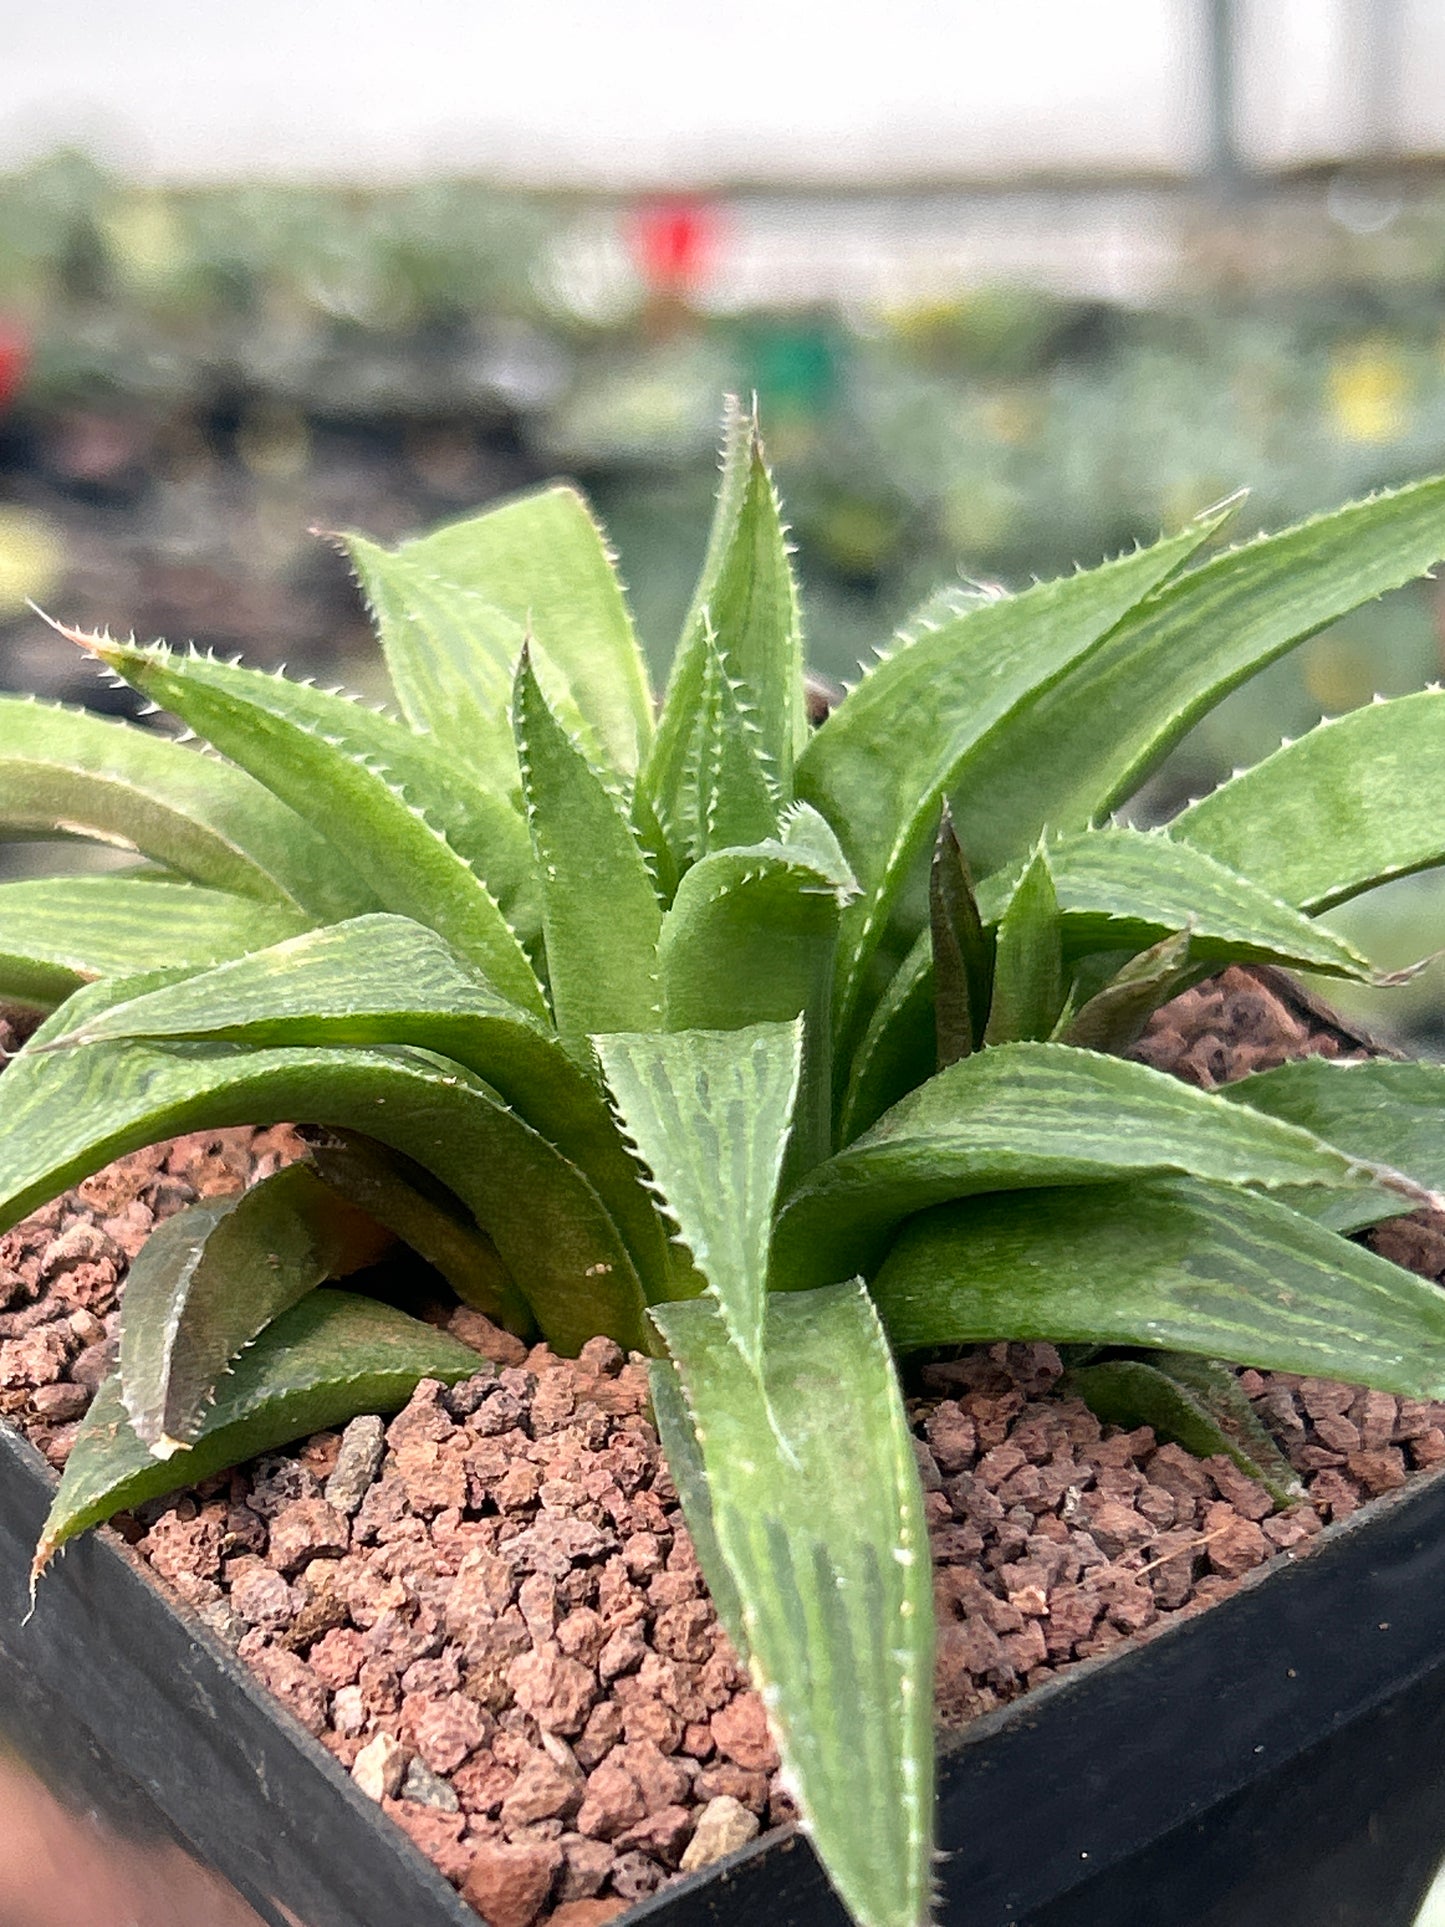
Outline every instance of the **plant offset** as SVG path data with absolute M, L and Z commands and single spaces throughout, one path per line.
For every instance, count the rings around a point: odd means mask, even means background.
M 1079 1381 L 1270 1461 L 1269 1442 L 1242 1435 L 1221 1360 L 1348 1379 L 1411 1396 L 1445 1396 L 1445 1297 L 1340 1234 L 1414 1207 L 1445 1181 L 1445 1069 L 1304 1061 L 1209 1095 L 1118 1057 L 1159 1002 L 1234 960 L 1368 979 L 1369 962 L 1314 917 L 1378 881 L 1445 861 L 1445 694 L 1431 691 L 1354 713 L 1273 755 L 1155 833 L 1114 825 L 1110 815 L 1209 706 L 1302 638 L 1445 555 L 1445 479 L 1422 483 L 1201 562 L 1223 515 L 1096 569 L 1003 597 L 954 590 L 933 599 L 816 732 L 807 726 L 800 617 L 783 528 L 753 421 L 732 410 L 704 572 L 658 709 L 609 553 L 579 495 L 555 487 L 387 551 L 355 536 L 346 544 L 378 626 L 400 716 L 203 655 L 74 637 L 219 754 L 74 711 L 0 700 L 0 821 L 13 836 L 83 835 L 139 854 L 131 870 L 0 885 L 0 996 L 52 1012 L 5 1074 L 0 1203 L 7 1225 L 121 1153 L 187 1130 L 293 1120 L 311 1128 L 312 1160 L 166 1222 L 133 1266 L 116 1366 L 77 1438 L 36 1560 L 111 1513 L 362 1411 L 394 1408 L 421 1378 L 470 1376 L 475 1353 L 363 1292 L 332 1287 L 402 1239 L 489 1317 L 571 1353 L 599 1332 L 652 1354 L 655 1416 L 715 1600 L 767 1704 L 803 1815 L 842 1899 L 864 1927 L 912 1927 L 929 1911 L 932 1791 L 931 1610 L 927 1533 L 894 1355 L 951 1344 L 1038 1337 L 1081 1347 Z

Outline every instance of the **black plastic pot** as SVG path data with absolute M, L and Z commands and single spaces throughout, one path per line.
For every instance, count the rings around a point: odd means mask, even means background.
M 1435 1476 L 1369 1507 L 1297 1564 L 1282 1561 L 1220 1605 L 1131 1652 L 1087 1666 L 976 1725 L 941 1761 L 939 1919 L 974 1927 L 1409 1927 L 1445 1849 L 1445 1477 Z M 476 1916 L 230 1654 L 165 1597 L 117 1537 L 100 1533 L 72 1547 L 46 1577 L 27 1621 L 27 1567 L 54 1480 L 32 1447 L 0 1431 L 0 1723 L 53 1778 L 102 1757 L 145 1791 L 178 1835 L 249 1898 L 267 1922 L 333 1927 L 476 1927 Z M 806 1841 L 786 1830 L 638 1906 L 626 1921 L 658 1927 L 846 1927 Z

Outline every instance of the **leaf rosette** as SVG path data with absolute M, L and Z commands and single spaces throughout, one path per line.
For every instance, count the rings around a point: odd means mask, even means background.
M 931 1871 L 931 1605 L 922 1501 L 895 1360 L 917 1348 L 1033 1336 L 1071 1345 L 1071 1385 L 1109 1417 L 1148 1421 L 1205 1450 L 1227 1450 L 1287 1497 L 1290 1476 L 1217 1360 L 1337 1376 L 1419 1396 L 1445 1396 L 1445 1298 L 1341 1234 L 1412 1208 L 1445 1182 L 1445 1070 L 1416 1064 L 1293 1065 L 1209 1095 L 1119 1056 L 1159 1003 L 1231 961 L 1372 978 L 1370 962 L 1316 917 L 1378 882 L 1445 861 L 1432 777 L 1445 751 L 1445 697 L 1430 691 L 1352 715 L 1274 755 L 1153 833 L 1117 826 L 1111 815 L 1209 706 L 1325 623 L 1426 571 L 1445 554 L 1445 480 L 1430 480 L 1203 560 L 1222 514 L 1097 568 L 1005 596 L 936 596 L 816 730 L 808 729 L 800 597 L 755 420 L 728 408 L 720 490 L 701 578 L 658 706 L 608 546 L 580 495 L 553 487 L 392 548 L 345 538 L 382 644 L 397 714 L 195 653 L 76 634 L 98 662 L 181 720 L 214 754 L 74 710 L 0 698 L 0 827 L 8 836 L 80 836 L 132 852 L 128 870 L 0 886 L 0 996 L 47 1014 L 5 1073 L 0 1222 L 7 1225 L 122 1152 L 185 1130 L 288 1121 L 307 1129 L 309 1161 L 167 1221 L 134 1265 L 116 1366 L 79 1433 L 37 1559 L 117 1509 L 477 1366 L 474 1353 L 368 1294 L 369 1267 L 400 1240 L 467 1302 L 513 1331 L 573 1352 L 597 1333 L 652 1355 L 655 1416 L 716 1603 L 767 1704 L 801 1813 L 843 1901 L 862 1927 L 915 1927 L 928 1911 Z

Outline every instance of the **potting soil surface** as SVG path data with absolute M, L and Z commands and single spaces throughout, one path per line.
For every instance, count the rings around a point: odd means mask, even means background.
M 588 1927 L 793 1814 L 763 1714 L 709 1602 L 647 1412 L 645 1363 L 597 1339 L 573 1362 L 525 1346 L 468 1309 L 432 1313 L 479 1352 L 477 1376 L 448 1391 L 428 1381 L 390 1423 L 364 1417 L 116 1521 L 157 1573 L 238 1654 L 495 1927 Z M 1445 1405 L 1248 1370 L 1240 1382 L 1298 1472 L 1308 1496 L 1283 1511 L 1226 1457 L 1200 1460 L 1149 1431 L 1102 1427 L 1078 1400 L 1058 1394 L 1059 1354 L 1036 1344 L 991 1347 L 923 1367 L 910 1403 L 932 1537 L 939 1622 L 937 1717 L 953 1728 L 1073 1665 L 1205 1609 L 1273 1556 L 1303 1556 L 1323 1526 L 1445 1459 Z M 236 1190 L 305 1149 L 291 1130 L 204 1133 L 126 1157 L 0 1239 L 0 1407 L 61 1467 L 90 1397 L 111 1363 L 123 1272 L 158 1218 L 199 1197 Z M 1275 973 L 1233 969 L 1159 1012 L 1133 1054 L 1206 1088 L 1299 1054 L 1354 1055 L 1369 1044 Z M 1375 1250 L 1432 1278 L 1445 1274 L 1445 1220 L 1418 1213 L 1367 1234 Z

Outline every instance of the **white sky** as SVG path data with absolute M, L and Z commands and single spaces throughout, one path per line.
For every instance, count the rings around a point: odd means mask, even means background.
M 805 165 L 856 172 L 877 158 L 896 169 L 941 163 L 965 169 L 1041 159 L 1167 161 L 1175 148 L 1191 0 L 890 0 L 886 7 L 850 0 L 348 0 L 346 5 L 295 0 L 44 0 L 0 0 L 0 163 L 87 135 L 129 165 L 162 173 L 225 174 L 244 168 L 409 172 L 435 164 L 503 164 L 522 175 L 569 170 L 627 175 Z
M 498 168 L 522 178 L 649 179 L 728 174 L 986 173 L 1026 166 L 1192 166 L 1203 138 L 1201 0 L 756 0 L 345 0 L 0 0 L 0 167 L 71 139 L 142 173 L 209 177 L 259 171 L 410 175 L 435 167 Z M 1245 0 L 1253 72 L 1243 120 L 1275 158 L 1328 146 L 1351 121 L 1359 21 L 1387 0 Z M 1427 117 L 1440 109 L 1445 16 L 1440 0 L 1388 0 L 1401 13 L 1409 91 Z

